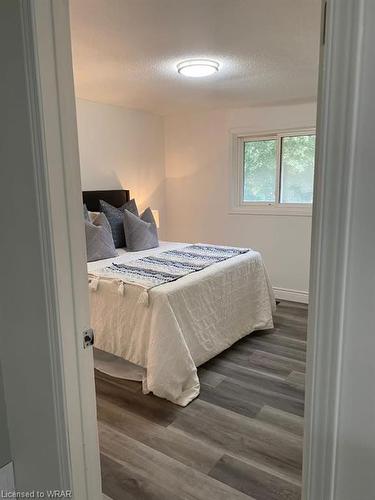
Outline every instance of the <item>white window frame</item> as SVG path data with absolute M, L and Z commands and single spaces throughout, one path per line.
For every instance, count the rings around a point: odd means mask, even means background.
M 309 135 L 316 135 L 316 130 L 312 127 L 308 128 L 303 128 L 273 131 L 269 132 L 257 133 L 247 130 L 231 132 L 232 152 L 232 167 L 231 172 L 232 194 L 230 214 L 249 214 L 272 215 L 306 216 L 311 218 L 312 214 L 312 204 L 284 203 L 279 202 L 279 196 L 281 177 L 281 161 L 282 161 L 280 148 L 282 137 Z M 259 141 L 262 140 L 276 140 L 276 157 L 277 159 L 275 189 L 276 197 L 276 202 L 248 202 L 243 200 L 244 166 L 244 143 L 251 141 Z

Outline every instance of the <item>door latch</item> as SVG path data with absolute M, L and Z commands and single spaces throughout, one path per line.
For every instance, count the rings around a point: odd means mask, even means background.
M 94 332 L 92 328 L 89 328 L 83 332 L 83 345 L 84 349 L 94 345 Z

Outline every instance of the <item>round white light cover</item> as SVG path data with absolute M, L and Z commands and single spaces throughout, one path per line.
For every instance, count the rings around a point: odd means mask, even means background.
M 177 64 L 177 68 L 178 72 L 185 76 L 196 78 L 203 77 L 211 75 L 215 73 L 219 70 L 219 62 L 207 59 L 191 59 L 183 61 Z

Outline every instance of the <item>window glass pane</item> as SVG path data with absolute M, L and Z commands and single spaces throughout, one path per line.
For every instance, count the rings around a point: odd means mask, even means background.
M 303 136 L 282 137 L 282 154 L 281 177 L 280 203 L 312 203 L 313 195 L 314 162 L 315 152 L 315 135 L 307 135 Z
M 245 202 L 275 202 L 276 162 L 276 139 L 269 140 L 249 141 L 244 143 L 244 177 L 243 194 Z

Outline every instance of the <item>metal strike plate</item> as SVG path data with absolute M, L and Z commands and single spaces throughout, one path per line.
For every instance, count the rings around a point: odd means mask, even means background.
M 94 332 L 92 328 L 89 328 L 83 332 L 83 343 L 84 349 L 94 345 Z

